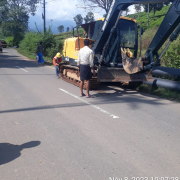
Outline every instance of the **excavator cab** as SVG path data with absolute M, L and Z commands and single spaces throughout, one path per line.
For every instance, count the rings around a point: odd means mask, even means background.
M 117 27 L 114 30 L 111 37 L 108 41 L 108 47 L 106 47 L 106 51 L 104 54 L 103 60 L 101 64 L 104 66 L 111 67 L 122 67 L 122 52 L 128 56 L 128 57 L 135 58 L 137 57 L 138 47 L 138 28 L 136 20 L 134 19 L 124 17 L 120 17 Z

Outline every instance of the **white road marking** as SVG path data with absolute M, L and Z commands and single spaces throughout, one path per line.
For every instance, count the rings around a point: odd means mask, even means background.
M 114 115 L 110 113 L 105 110 L 104 110 L 97 106 L 90 103 L 90 102 L 84 100 L 84 99 L 77 97 L 79 96 L 74 95 L 63 89 L 60 88 L 58 89 L 66 93 L 67 94 L 68 94 L 81 101 L 87 104 L 100 111 L 105 114 L 106 114 L 115 119 L 115 118 L 119 118 L 119 117 Z
M 24 69 L 19 67 L 19 66 L 15 66 L 22 70 L 26 72 L 29 72 Z

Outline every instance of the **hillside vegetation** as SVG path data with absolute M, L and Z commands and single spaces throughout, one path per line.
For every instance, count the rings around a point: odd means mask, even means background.
M 144 29 L 145 31 L 142 37 L 142 55 L 144 55 L 158 29 L 162 22 L 170 7 L 171 6 L 166 6 L 162 8 L 162 10 L 156 12 L 155 17 L 153 17 L 153 12 L 150 12 L 149 16 L 150 18 L 149 22 L 149 26 L 147 26 L 147 13 L 145 12 L 138 13 L 130 15 L 127 17 L 133 18 L 135 14 L 136 15 L 138 16 L 136 20 L 137 20 L 137 23 L 141 25 Z M 165 54 L 161 60 L 161 65 L 163 66 L 175 68 L 180 68 L 180 35 L 177 40 L 172 43 L 167 50 Z M 169 40 L 170 39 L 168 39 L 159 51 L 159 54 L 162 54 L 161 53 L 167 44 Z
M 126 17 L 134 18 L 135 15 L 137 15 L 137 18 L 136 19 L 138 23 L 139 24 L 145 29 L 143 30 L 153 29 L 151 28 L 159 27 L 168 11 L 170 7 L 170 5 L 168 6 L 166 6 L 161 9 L 163 10 L 157 11 L 156 10 L 155 17 L 153 17 L 153 12 L 152 10 L 149 14 L 149 26 L 147 26 L 147 13 L 145 12 L 138 13 L 129 15 Z
M 52 62 L 53 57 L 55 56 L 57 52 L 61 52 L 63 47 L 63 45 L 62 41 L 56 39 L 54 35 L 52 33 L 50 29 L 49 30 L 45 32 L 45 36 L 42 32 L 30 32 L 26 33 L 25 37 L 21 42 L 18 51 L 22 54 L 31 58 L 35 59 L 36 57 L 37 51 L 37 47 L 42 40 L 43 43 L 43 53 L 45 61 Z
M 30 32 L 26 33 L 25 37 L 21 42 L 18 51 L 22 54 L 30 58 L 35 59 L 36 59 L 37 47 L 40 41 L 44 42 L 43 43 L 43 53 L 45 61 L 50 62 L 52 62 L 53 58 L 56 54 L 57 52 L 61 52 L 62 54 L 64 40 L 73 36 L 73 31 L 71 31 L 53 35 L 50 29 L 48 31 L 47 29 L 45 36 L 44 36 L 42 32 Z M 84 31 L 81 27 L 78 31 L 81 36 L 83 36 Z M 75 30 L 74 34 L 77 35 L 77 33 Z
M 61 34 L 56 34 L 54 35 L 56 40 L 59 40 L 64 41 L 64 40 L 73 36 L 73 31 L 68 31 L 70 32 L 59 33 Z M 81 36 L 82 38 L 83 36 L 84 30 L 82 29 L 84 28 L 80 28 L 79 27 L 78 32 Z M 74 31 L 74 35 L 77 35 L 77 31 Z

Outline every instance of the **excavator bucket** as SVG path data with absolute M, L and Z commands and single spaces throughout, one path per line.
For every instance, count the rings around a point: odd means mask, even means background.
M 134 74 L 138 72 L 141 72 L 143 69 L 143 63 L 142 58 L 136 59 L 132 57 L 129 57 L 127 54 L 127 52 L 123 52 L 121 49 L 122 58 L 122 62 L 124 70 L 129 74 Z

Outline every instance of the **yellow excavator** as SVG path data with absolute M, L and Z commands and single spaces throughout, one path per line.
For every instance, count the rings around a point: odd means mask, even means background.
M 150 73 L 152 68 L 156 66 L 160 66 L 160 60 L 172 41 L 176 40 L 180 32 L 180 0 L 127 0 L 129 1 L 121 0 L 112 0 L 109 10 L 105 18 L 99 19 L 96 21 L 82 25 L 86 33 L 86 38 L 90 39 L 90 47 L 94 53 L 94 66 L 96 70 L 96 77 L 93 77 L 90 81 L 90 88 L 94 89 L 98 88 L 100 82 L 129 82 L 152 81 L 153 79 Z M 137 58 L 138 48 L 138 37 L 143 34 L 143 28 L 133 19 L 121 16 L 123 10 L 126 10 L 128 6 L 133 4 L 150 3 L 160 3 L 162 2 L 172 2 L 171 6 L 150 45 L 144 57 Z M 80 77 L 77 66 L 77 62 L 79 50 L 84 47 L 84 38 L 80 37 L 78 32 L 78 28 L 73 28 L 73 37 L 65 40 L 63 51 L 63 59 L 64 63 L 60 65 L 60 70 L 61 78 L 77 86 L 80 86 Z M 171 34 L 169 43 L 160 56 L 158 53 L 159 50 Z M 75 29 L 77 29 L 77 35 L 75 35 Z

